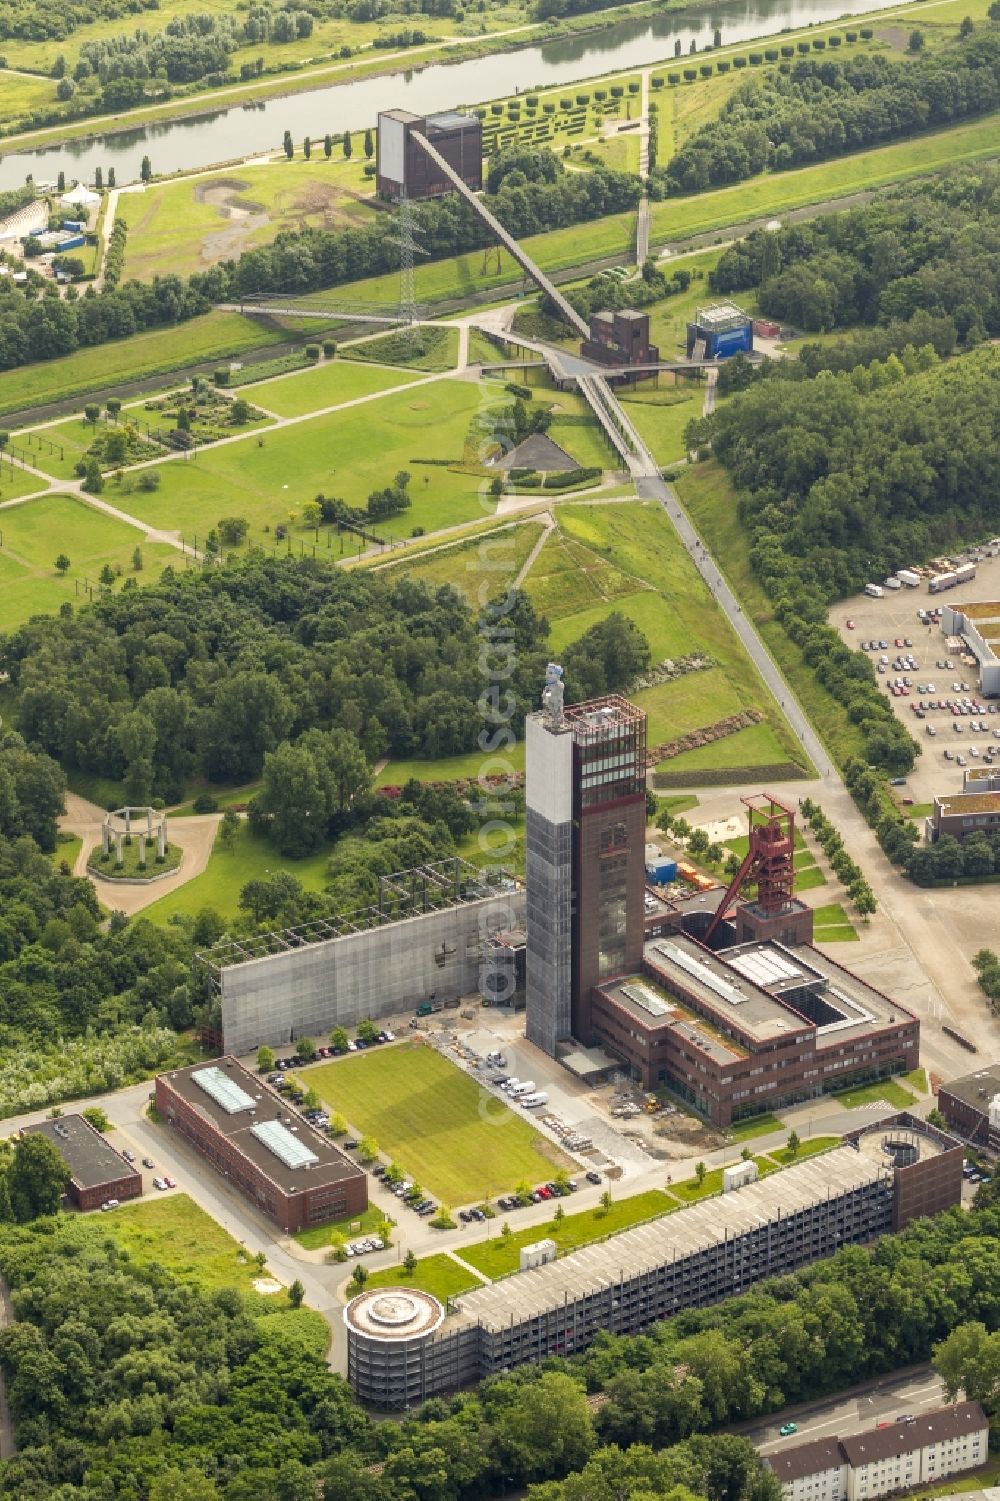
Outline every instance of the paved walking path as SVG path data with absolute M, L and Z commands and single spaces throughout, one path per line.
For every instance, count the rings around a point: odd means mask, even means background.
M 471 1274 L 483 1285 L 488 1285 L 494 1280 L 490 1278 L 469 1262 L 464 1259 L 456 1250 L 449 1248 L 446 1253 L 450 1258 L 464 1270 Z

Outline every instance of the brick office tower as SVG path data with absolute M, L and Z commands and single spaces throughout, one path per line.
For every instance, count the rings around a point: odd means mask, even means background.
M 640 968 L 643 948 L 646 754 L 644 713 L 617 694 L 564 708 L 560 667 L 550 663 L 542 710 L 526 720 L 526 1037 L 552 1056 L 572 1038 L 587 1044 L 591 1041 L 591 991 L 596 984 Z

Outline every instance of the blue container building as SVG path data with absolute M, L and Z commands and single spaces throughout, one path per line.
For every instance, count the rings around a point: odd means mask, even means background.
M 697 309 L 695 321 L 687 325 L 687 358 L 706 359 L 724 359 L 740 353 L 750 354 L 753 350 L 753 327 L 751 318 L 735 304 L 723 303 Z

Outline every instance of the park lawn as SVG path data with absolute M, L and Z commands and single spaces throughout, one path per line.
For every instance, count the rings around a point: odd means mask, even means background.
M 82 839 L 78 836 L 60 831 L 57 835 L 57 845 L 55 850 L 49 857 L 53 864 L 58 867 L 64 860 L 73 869 L 82 845 Z
M 675 739 L 690 731 L 737 712 L 743 705 L 737 688 L 719 668 L 709 668 L 661 683 L 633 694 L 632 699 L 647 713 L 647 742 L 650 747 Z M 664 768 L 673 768 L 681 756 L 662 763 Z M 704 749 L 716 750 L 715 744 Z
M 906 1084 L 917 1090 L 918 1094 L 926 1094 L 928 1091 L 928 1081 L 926 1071 L 922 1066 L 903 1075 Z
M 668 130 L 672 130 L 674 151 L 705 124 L 718 118 L 724 105 L 732 94 L 747 77 L 747 70 L 732 70 L 725 75 L 716 74 L 707 79 L 700 78 L 692 84 L 658 91 L 656 97 L 659 107 L 660 160 L 669 160 L 669 139 L 664 143 L 663 138 Z M 677 59 L 673 63 L 673 70 L 695 65 L 689 58 Z
M 794 879 L 794 889 L 796 893 L 816 888 L 826 883 L 826 877 L 818 865 L 814 865 L 795 870 Z
M 28 473 L 9 464 L 0 464 L 0 503 L 5 502 L 46 489 L 46 481 L 37 475 Z M 28 450 L 24 460 L 36 468 L 41 468 L 35 453 Z M 14 440 L 19 452 L 19 457 L 23 447 L 19 437 Z M 0 532 L 4 513 L 0 512 Z
M 686 389 L 677 392 L 675 398 L 669 401 L 653 399 L 657 393 L 624 397 L 621 402 L 653 456 L 662 467 L 684 458 L 687 452 L 683 437 L 688 422 L 702 414 L 703 392 L 700 386 L 693 390 L 688 382 Z
M 736 496 L 725 471 L 715 462 L 702 462 L 687 469 L 674 484 L 679 499 L 702 537 L 711 539 L 711 553 L 743 607 L 834 759 L 842 764 L 848 757 L 862 754 L 863 747 L 858 729 L 851 723 L 842 705 L 819 683 L 813 671 L 775 617 L 773 606 L 750 567 L 748 536 L 739 521 L 736 508 Z
M 246 824 L 242 822 L 231 850 L 224 848 L 218 836 L 204 871 L 144 909 L 143 916 L 161 925 L 177 914 L 195 915 L 204 908 L 211 908 L 227 919 L 237 916 L 239 892 L 247 882 L 280 872 L 292 875 L 309 891 L 318 892 L 324 889 L 327 863 L 332 849 L 331 844 L 299 861 L 282 857 L 266 838 L 251 834 Z
M 218 812 L 230 807 L 245 805 L 254 794 L 260 790 L 261 781 L 255 781 L 248 784 L 222 790 L 206 783 L 202 784 L 201 791 L 215 800 Z M 168 817 L 185 817 L 198 815 L 194 805 L 197 795 L 166 811 Z
M 459 354 L 459 331 L 456 327 L 441 325 L 432 327 L 426 326 L 401 330 L 342 347 L 340 352 L 343 358 L 361 362 L 371 361 L 428 372 L 443 372 L 456 368 Z
M 343 1220 L 310 1227 L 294 1233 L 293 1237 L 297 1243 L 307 1249 L 317 1249 L 330 1246 L 336 1238 L 348 1240 L 356 1236 L 375 1233 L 384 1220 L 384 1214 L 379 1206 L 370 1203 L 361 1214 Z
M 309 161 L 280 158 L 191 177 L 151 183 L 140 191 L 133 190 L 119 195 L 116 218 L 128 226 L 124 277 L 147 281 L 164 274 L 187 276 L 258 245 L 269 243 L 280 233 L 311 228 L 333 231 L 366 223 L 375 214 L 374 206 L 357 198 L 371 196 L 372 183 L 363 176 L 363 157 L 346 160 L 339 154 L 327 161 L 319 149 Z
M 98 575 L 105 563 L 142 583 L 155 582 L 161 567 L 179 556 L 168 544 L 146 544 L 142 532 L 97 511 L 72 496 L 42 496 L 0 513 L 0 630 L 12 629 L 36 614 L 55 612 L 62 603 L 81 603 L 98 591 Z M 52 565 L 61 548 L 72 561 L 65 575 L 60 575 Z M 132 573 L 133 554 L 139 545 L 144 566 L 141 572 Z
M 893 1079 L 883 1079 L 866 1084 L 852 1087 L 832 1093 L 831 1098 L 848 1110 L 871 1104 L 885 1102 L 900 1109 L 907 1109 L 914 1101 L 914 1095 Z
M 194 459 L 170 461 L 158 467 L 162 482 L 158 492 L 129 494 L 126 509 L 151 525 L 179 529 L 186 538 L 201 534 L 225 515 L 240 515 L 250 522 L 249 542 L 272 546 L 274 525 L 290 526 L 291 548 L 331 552 L 344 541 L 350 551 L 354 540 L 336 538 L 330 527 L 317 539 L 311 529 L 289 523 L 290 513 L 319 493 L 338 496 L 353 506 L 364 507 L 372 490 L 388 485 L 401 468 L 411 472 L 411 508 L 376 528 L 379 537 L 406 537 L 419 525 L 430 531 L 493 514 L 496 500 L 479 492 L 483 482 L 477 475 L 437 464 L 419 464 L 419 459 L 445 459 L 458 466 L 465 458 L 467 438 L 480 401 L 479 387 L 471 382 L 440 380 L 427 389 L 396 394 L 331 415 L 316 417 L 199 452 Z M 118 504 L 119 488 L 114 482 L 106 485 L 105 497 Z M 364 367 L 350 366 L 355 377 Z
M 557 517 L 557 525 L 549 534 L 526 580 L 526 589 L 537 611 L 552 622 L 568 617 L 577 618 L 583 611 L 592 616 L 590 624 L 605 617 L 621 597 L 633 595 L 638 581 L 607 560 L 599 550 L 581 543 L 569 535 L 562 523 L 565 512 L 562 507 Z M 595 610 L 592 604 L 595 597 L 605 602 Z M 576 639 L 574 633 L 565 640 Z
M 401 1264 L 369 1273 L 364 1290 L 369 1291 L 382 1287 L 409 1287 L 429 1293 L 445 1305 L 449 1298 L 481 1286 L 482 1282 L 447 1253 L 436 1253 L 420 1258 L 412 1272 L 408 1272 Z M 345 1288 L 345 1297 L 349 1300 L 358 1291 L 352 1282 Z
M 237 357 L 248 350 L 281 341 L 284 332 L 277 326 L 268 327 L 236 313 L 213 311 L 183 323 L 157 329 L 0 374 L 0 414 L 24 410 L 32 406 L 108 388 L 122 382 L 186 368 L 201 361 Z
M 769 1150 L 767 1155 L 780 1166 L 785 1167 L 832 1149 L 840 1144 L 841 1138 L 835 1135 L 824 1135 L 809 1138 L 800 1142 L 798 1149 L 793 1154 L 788 1147 Z
M 859 936 L 846 911 L 840 903 L 831 903 L 813 909 L 814 939 L 819 942 L 859 941 Z
M 404 576 L 433 590 L 448 584 L 462 594 L 473 609 L 479 610 L 489 600 L 505 593 L 511 586 L 542 534 L 538 522 L 517 521 L 491 531 L 487 534 L 456 543 L 448 544 L 410 559 L 405 557 L 378 570 L 391 581 Z
M 488 865 L 493 870 L 499 865 L 519 876 L 523 876 L 525 859 L 525 817 L 523 813 L 505 815 L 503 819 L 487 818 L 458 842 L 456 852 L 461 857 L 481 868 Z
M 620 596 L 614 600 L 613 609 L 633 621 L 649 641 L 654 661 L 661 661 L 677 650 L 678 645 L 676 631 L 663 598 L 652 589 L 637 593 Z M 568 644 L 576 640 L 594 625 L 604 620 L 609 612 L 607 604 L 598 604 L 560 617 L 553 621 L 550 629 L 549 644 L 552 651 L 557 654 L 563 651 Z
M 420 377 L 399 369 L 388 369 L 349 361 L 334 360 L 257 384 L 253 384 L 240 388 L 252 403 L 281 417 L 297 417 L 394 388 L 404 387 Z
M 789 759 L 788 751 L 766 721 L 741 730 L 709 745 L 684 752 L 668 761 L 661 763 L 659 769 L 685 771 L 712 768 L 739 768 L 782 764 Z M 801 753 L 796 759 L 801 764 Z
M 81 413 L 57 424 L 36 431 L 27 429 L 14 433 L 13 440 L 19 451 L 27 453 L 27 461 L 55 479 L 75 479 L 75 464 L 83 459 L 94 440 L 97 429 Z M 34 488 L 40 488 L 41 482 L 35 479 Z
M 411 759 L 391 761 L 375 778 L 375 786 L 400 785 L 413 778 L 422 781 L 451 781 L 477 778 L 481 773 L 490 774 L 507 771 L 524 772 L 524 742 L 520 739 L 512 748 L 496 752 L 484 752 L 478 749 L 467 753 L 437 760 Z
M 816 932 L 814 936 L 814 943 L 852 942 L 860 941 L 859 934 L 849 923 L 844 925 L 832 925 Z
M 672 1212 L 678 1207 L 668 1194 L 658 1189 L 651 1190 L 612 1202 L 607 1210 L 600 1206 L 574 1213 L 566 1209 L 572 1200 L 565 1198 L 555 1201 L 564 1209 L 564 1217 L 513 1232 L 508 1236 L 496 1233 L 495 1226 L 491 1226 L 491 1239 L 459 1248 L 463 1259 L 492 1279 L 518 1270 L 520 1247 L 547 1238 L 554 1240 L 561 1254 L 604 1239 L 636 1225 Z
M 551 392 L 541 389 L 536 391 L 534 402 L 547 408 L 552 417 L 546 434 L 569 453 L 579 466 L 605 469 L 616 468 L 620 460 L 612 452 L 597 425 L 589 407 L 582 396 L 569 392 Z
M 355 1130 L 375 1138 L 383 1154 L 399 1162 L 406 1173 L 446 1205 L 462 1204 L 492 1198 L 524 1181 L 550 1177 L 554 1166 L 569 1166 L 567 1159 L 539 1135 L 528 1121 L 488 1094 L 474 1080 L 427 1045 L 415 1041 L 313 1067 L 305 1077 L 333 1109 L 344 1115 Z
M 50 77 L 33 77 L 5 70 L 0 70 L 0 118 L 8 130 L 15 129 L 39 112 L 57 109 L 55 85 Z M 14 67 L 13 59 L 9 60 Z
M 957 162 L 996 156 L 1000 115 L 995 114 L 939 131 L 929 132 L 898 142 L 792 171 L 766 174 L 728 188 L 712 190 L 686 198 L 672 198 L 651 204 L 651 243 L 657 244 L 840 196 L 939 171 Z

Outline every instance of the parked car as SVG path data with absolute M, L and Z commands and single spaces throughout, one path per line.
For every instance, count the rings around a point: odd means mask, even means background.
M 149 1157 L 144 1157 L 142 1161 L 145 1168 L 149 1169 L 153 1169 L 155 1166 L 154 1160 Z
M 163 1179 L 165 1186 L 169 1189 L 173 1189 L 177 1187 L 176 1181 L 170 1175 L 165 1175 Z
M 594 1170 L 586 1171 L 586 1178 L 589 1183 L 594 1184 L 600 1184 L 602 1180 L 600 1173 Z
M 122 1150 L 122 1155 L 127 1162 L 132 1163 L 136 1162 L 136 1154 L 128 1148 Z
M 153 1181 L 154 1187 L 158 1190 L 165 1190 L 168 1186 L 165 1180 L 161 1177 L 155 1177 Z
M 779 1427 L 779 1436 L 789 1436 L 794 1435 L 798 1431 L 796 1422 L 786 1422 Z
M 107 1212 L 119 1207 L 120 1201 L 116 1198 L 112 1198 L 101 1204 L 100 1208 L 102 1212 Z

